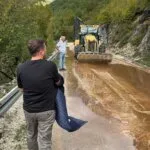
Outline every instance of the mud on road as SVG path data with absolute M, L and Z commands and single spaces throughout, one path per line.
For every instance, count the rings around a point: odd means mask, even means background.
M 56 124 L 54 125 L 53 140 L 53 149 L 56 150 L 136 150 L 149 150 L 150 138 L 150 90 L 149 92 L 150 84 L 150 75 L 149 70 L 143 70 L 142 68 L 117 60 L 114 61 L 109 65 L 100 64 L 76 63 L 73 58 L 73 53 L 69 51 L 67 61 L 67 71 L 62 73 L 65 79 L 66 93 L 69 114 L 73 116 L 84 120 L 88 120 L 88 124 L 75 133 L 69 133 L 63 130 Z M 23 150 L 27 150 L 26 139 L 26 128 L 22 106 L 22 96 L 15 105 L 10 110 L 1 121 L 0 133 L 0 150 Z
M 150 89 L 150 70 L 143 69 L 139 66 L 122 61 L 118 60 L 114 60 L 111 64 L 107 65 L 106 64 L 88 63 L 79 63 L 73 62 L 73 73 L 76 78 L 78 82 L 78 86 L 80 95 L 84 101 L 88 106 L 91 110 L 99 115 L 103 115 L 106 117 L 113 117 L 117 119 L 117 120 L 121 122 L 121 126 L 120 127 L 123 134 L 130 135 L 134 138 L 134 144 L 138 150 L 150 150 Z M 70 57 L 70 62 L 72 61 L 71 59 L 73 56 L 72 52 L 69 52 Z

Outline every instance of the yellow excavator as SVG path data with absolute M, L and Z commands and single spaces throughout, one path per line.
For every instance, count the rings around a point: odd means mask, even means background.
M 76 16 L 74 23 L 74 33 L 75 43 L 74 41 L 75 47 L 74 49 L 75 53 L 75 59 L 77 59 L 79 61 L 86 61 L 99 62 L 110 63 L 112 60 L 112 54 L 108 52 L 108 48 L 107 50 L 108 44 L 108 38 L 107 25 L 85 25 L 81 19 L 77 17 Z

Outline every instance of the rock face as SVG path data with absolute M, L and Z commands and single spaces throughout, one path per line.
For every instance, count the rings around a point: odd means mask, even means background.
M 118 54 L 126 57 L 136 59 L 134 60 L 146 58 L 148 57 L 150 61 L 150 10 L 145 10 L 147 11 L 144 11 L 139 14 L 131 22 L 127 23 L 118 24 L 112 25 L 110 27 L 109 41 L 110 49 L 116 54 Z
M 146 34 L 138 48 L 140 53 L 142 56 L 149 55 L 150 57 L 150 27 L 149 25 L 148 30 Z
M 117 55 L 118 55 L 118 54 L 128 58 L 132 58 L 134 56 L 135 52 L 135 47 L 133 46 L 129 43 L 127 44 L 121 48 L 117 47 L 118 46 L 111 48 L 110 47 L 110 51 L 111 51 Z
M 139 19 L 139 22 L 142 23 L 149 19 L 150 17 L 150 10 L 146 9 L 148 10 L 143 11 L 143 12 Z

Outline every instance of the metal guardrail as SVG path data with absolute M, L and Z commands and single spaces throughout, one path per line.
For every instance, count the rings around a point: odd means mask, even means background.
M 0 117 L 4 117 L 3 116 L 11 107 L 17 100 L 22 94 L 22 93 L 17 86 L 14 88 L 2 98 L 0 100 Z M 53 54 L 46 60 L 51 61 L 53 60 L 57 57 L 58 53 L 59 52 L 53 52 L 55 53 L 51 53 Z
M 58 55 L 59 52 L 55 51 L 52 53 L 52 55 L 46 60 L 50 61 L 54 60 Z

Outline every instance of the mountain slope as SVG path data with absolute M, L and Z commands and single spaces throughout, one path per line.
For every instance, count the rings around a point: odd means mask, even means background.
M 119 0 L 80 0 L 81 1 L 73 0 L 56 0 L 51 4 L 51 8 L 53 12 L 53 15 L 49 24 L 49 32 L 51 37 L 54 37 L 55 40 L 58 40 L 61 35 L 66 35 L 68 39 L 73 40 L 73 27 L 74 17 L 77 16 L 81 18 L 87 24 L 101 24 L 106 23 L 110 25 L 110 34 L 109 39 L 110 47 L 113 51 L 113 52 L 136 60 L 144 63 L 143 60 L 149 60 L 150 50 L 149 40 L 150 35 L 149 32 L 150 4 L 149 0 Z M 150 64 L 148 62 L 145 63 Z

